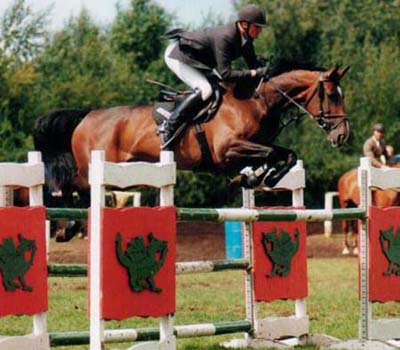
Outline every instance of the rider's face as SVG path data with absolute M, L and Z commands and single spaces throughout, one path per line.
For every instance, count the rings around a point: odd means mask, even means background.
M 263 29 L 263 27 L 256 25 L 252 23 L 249 26 L 248 35 L 253 39 L 255 39 L 259 36 Z
M 376 139 L 379 140 L 383 138 L 384 137 L 384 133 L 380 131 L 376 130 L 373 132 L 373 133 Z

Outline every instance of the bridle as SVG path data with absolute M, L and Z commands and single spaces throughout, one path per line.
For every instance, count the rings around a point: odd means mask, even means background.
M 313 97 L 318 93 L 319 101 L 319 112 L 317 116 L 312 117 L 317 121 L 318 125 L 326 131 L 330 132 L 335 129 L 341 124 L 348 121 L 346 114 L 339 114 L 325 113 L 323 106 L 325 97 L 325 91 L 324 82 L 329 81 L 322 73 L 318 79 L 318 83 L 317 86 L 312 93 L 303 104 L 305 110 Z M 335 123 L 332 123 L 327 120 L 332 119 L 336 119 L 339 118 L 341 119 Z
M 346 114 L 339 114 L 325 113 L 323 105 L 325 98 L 325 91 L 324 82 L 331 81 L 325 77 L 323 73 L 319 76 L 317 85 L 313 91 L 306 100 L 303 104 L 298 103 L 295 99 L 291 97 L 284 91 L 280 87 L 276 85 L 271 81 L 267 82 L 272 85 L 275 90 L 277 91 L 288 100 L 288 104 L 292 104 L 296 106 L 301 111 L 305 114 L 316 120 L 319 126 L 323 129 L 328 133 L 337 128 L 343 123 L 347 123 L 348 119 Z M 312 99 L 318 93 L 319 101 L 319 111 L 316 116 L 307 110 L 308 105 Z M 302 115 L 293 117 L 287 122 L 280 127 L 278 134 L 286 127 L 293 122 L 297 122 L 301 121 Z M 327 121 L 330 119 L 335 119 L 340 117 L 340 120 L 335 123 Z

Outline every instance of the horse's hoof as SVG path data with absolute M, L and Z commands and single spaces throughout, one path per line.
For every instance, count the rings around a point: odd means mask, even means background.
M 240 174 L 236 176 L 230 181 L 230 187 L 235 189 L 238 188 L 242 187 L 247 188 L 252 188 L 248 183 L 248 176 L 244 174 Z
M 251 189 L 255 188 L 259 186 L 262 180 L 254 174 L 250 174 L 252 175 L 246 176 L 245 183 L 243 187 L 247 188 L 251 188 Z
M 346 247 L 345 247 L 342 252 L 342 255 L 349 255 L 350 254 L 350 250 Z
M 277 183 L 281 180 L 281 178 L 277 178 L 271 177 L 273 178 L 265 178 L 263 182 L 266 187 L 271 188 L 271 189 L 275 187 Z
M 359 251 L 357 247 L 353 249 L 353 255 L 358 256 L 359 255 Z

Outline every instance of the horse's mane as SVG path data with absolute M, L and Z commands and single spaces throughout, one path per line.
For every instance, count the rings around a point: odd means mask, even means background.
M 272 72 L 271 76 L 273 77 L 286 73 L 296 70 L 318 71 L 326 71 L 326 68 L 325 68 L 318 66 L 311 62 L 307 62 L 295 61 L 297 62 L 290 61 L 286 61 L 282 60 L 280 61 L 272 64 Z
M 36 119 L 33 132 L 33 137 L 35 149 L 42 152 L 44 157 L 45 157 L 49 154 L 60 152 L 71 152 L 71 140 L 72 132 L 79 123 L 90 111 L 90 109 L 58 109 L 50 111 L 46 114 L 41 116 Z
M 326 71 L 325 68 L 318 67 L 311 63 L 305 62 L 290 62 L 282 61 L 277 64 L 272 66 L 272 72 L 270 78 L 275 78 L 279 77 L 283 79 L 288 78 L 288 80 L 292 73 L 296 71 L 301 72 L 301 71 L 306 72 L 317 72 Z M 251 80 L 243 80 L 231 85 L 230 84 L 226 85 L 233 90 L 234 96 L 238 99 L 247 99 L 253 96 L 254 92 L 257 87 L 258 83 Z M 268 84 L 268 82 L 265 83 Z
M 90 109 L 57 109 L 50 112 L 37 118 L 34 126 L 33 135 L 35 149 L 42 152 L 42 156 L 45 166 L 46 184 L 52 183 L 52 187 L 56 189 L 64 189 L 64 185 L 69 182 L 76 172 L 76 167 L 74 158 L 72 154 L 71 141 L 73 131 L 80 122 L 90 111 Z

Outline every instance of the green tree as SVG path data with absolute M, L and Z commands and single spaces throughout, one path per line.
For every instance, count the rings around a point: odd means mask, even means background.
M 26 150 L 31 147 L 32 143 L 30 135 L 33 119 L 31 113 L 35 105 L 35 100 L 32 90 L 40 78 L 40 74 L 32 63 L 32 58 L 41 51 L 46 34 L 45 25 L 48 11 L 40 12 L 35 12 L 22 0 L 15 0 L 0 19 L 0 135 L 2 142 L 0 149 L 0 160 L 20 160 L 26 158 Z
M 120 5 L 117 8 L 117 14 L 112 26 L 110 34 L 111 45 L 115 51 L 132 59 L 132 63 L 140 69 L 147 69 L 151 63 L 158 60 L 162 54 L 165 45 L 162 36 L 167 30 L 171 19 L 162 8 L 151 1 L 147 0 L 131 0 L 127 9 L 123 9 Z
M 93 21 L 87 11 L 83 9 L 78 17 L 70 19 L 65 27 L 50 37 L 46 43 L 44 52 L 36 61 L 37 66 L 42 75 L 41 85 L 38 92 L 42 99 L 41 110 L 46 110 L 59 107 L 77 107 L 108 106 L 118 95 L 118 91 L 110 88 L 111 77 L 114 66 L 113 58 L 108 43 L 107 37 Z
M 43 40 L 47 34 L 46 30 L 46 26 L 49 13 L 49 10 L 39 12 L 35 12 L 27 5 L 25 0 L 15 0 L 10 7 L 6 9 L 0 23 L 0 45 L 3 55 L 11 57 L 13 61 L 18 62 L 30 61 L 37 53 L 41 51 L 43 44 Z

